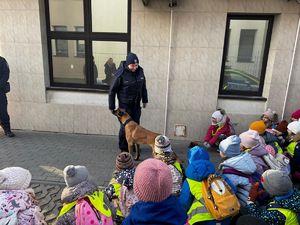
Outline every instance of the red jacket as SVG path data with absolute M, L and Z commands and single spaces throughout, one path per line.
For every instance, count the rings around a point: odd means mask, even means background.
M 210 125 L 206 133 L 204 141 L 209 143 L 211 146 L 215 144 L 221 134 L 223 134 L 227 137 L 231 135 L 232 135 L 231 126 L 229 117 L 227 117 L 227 119 L 223 127 L 219 128 L 218 125 Z

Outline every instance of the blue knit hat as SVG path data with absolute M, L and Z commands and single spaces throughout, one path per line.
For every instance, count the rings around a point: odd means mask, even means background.
M 126 58 L 126 65 L 133 64 L 138 64 L 139 62 L 139 60 L 136 54 L 132 53 L 128 53 L 127 57 Z
M 230 136 L 224 140 L 220 142 L 219 146 L 219 150 L 227 157 L 232 157 L 236 156 L 240 154 L 240 146 L 241 140 L 237 135 L 233 135 L 231 136 Z
M 194 161 L 199 160 L 205 160 L 209 161 L 209 155 L 206 148 L 204 147 L 196 146 L 192 148 L 188 151 L 188 155 L 187 156 L 189 164 L 190 164 Z

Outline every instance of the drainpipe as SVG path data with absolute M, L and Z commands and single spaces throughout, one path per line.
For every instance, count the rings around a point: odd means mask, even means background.
M 290 67 L 288 80 L 287 87 L 286 91 L 285 96 L 283 107 L 281 119 L 282 121 L 283 119 L 286 108 L 286 103 L 288 95 L 290 84 L 290 82 L 293 70 L 294 63 L 296 50 L 298 41 L 300 25 L 300 14 L 299 16 L 298 25 L 295 39 L 293 51 L 291 63 Z
M 168 63 L 167 80 L 166 85 L 167 85 L 166 89 L 165 104 L 165 118 L 164 129 L 164 133 L 165 135 L 167 131 L 167 127 L 168 111 L 168 103 L 169 97 L 168 99 L 169 93 L 169 87 L 171 64 L 171 59 L 172 41 L 173 23 L 173 9 L 171 6 L 170 21 L 170 25 L 169 42 L 169 46 L 168 59 Z

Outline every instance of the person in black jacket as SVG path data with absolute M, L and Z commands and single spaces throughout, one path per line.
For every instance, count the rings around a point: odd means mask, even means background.
M 112 58 L 109 58 L 105 64 L 104 65 L 105 69 L 104 71 L 106 75 L 106 77 L 102 82 L 107 84 L 110 85 L 114 74 L 116 71 L 116 64 L 114 63 Z
M 10 123 L 10 118 L 7 111 L 7 104 L 8 104 L 7 100 L 6 93 L 10 91 L 10 86 L 8 82 L 10 70 L 6 60 L 2 57 L 0 55 L 0 124 L 4 131 L 6 136 L 10 137 L 14 137 L 16 135 L 15 134 L 11 132 Z
M 126 58 L 127 61 L 121 62 L 119 69 L 115 73 L 114 79 L 111 84 L 109 94 L 109 109 L 113 113 L 116 107 L 115 104 L 115 96 L 117 95 L 118 100 L 120 109 L 124 109 L 131 117 L 136 123 L 140 124 L 141 108 L 140 102 L 142 101 L 143 108 L 145 108 L 148 101 L 147 91 L 146 84 L 146 80 L 144 75 L 143 68 L 139 66 L 139 60 L 135 53 L 129 53 Z M 119 147 L 121 151 L 128 151 L 128 145 L 125 136 L 125 130 L 123 125 L 121 124 L 119 132 Z

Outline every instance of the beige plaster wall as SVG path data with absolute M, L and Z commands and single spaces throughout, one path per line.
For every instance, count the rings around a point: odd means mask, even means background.
M 173 19 L 169 82 L 168 104 L 166 105 L 170 24 L 171 18 L 171 12 L 167 0 L 151 0 L 149 7 L 144 7 L 141 0 L 132 0 L 132 51 L 138 54 L 146 75 L 149 97 L 149 105 L 142 113 L 142 125 L 159 133 L 164 131 L 165 117 L 165 110 L 167 105 L 167 135 L 174 139 L 174 124 L 182 124 L 187 126 L 187 139 L 198 139 L 203 137 L 206 128 L 209 124 L 210 116 L 217 106 L 222 106 L 227 110 L 239 133 L 247 127 L 248 123 L 258 117 L 268 106 L 281 113 L 286 89 L 300 7 L 295 1 L 265 0 L 178 0 L 178 5 L 173 12 Z M 9 108 L 13 129 L 23 129 L 96 134 L 118 134 L 118 122 L 107 109 L 107 94 L 77 93 L 60 93 L 45 91 L 48 84 L 48 67 L 44 24 L 41 1 L 35 0 L 0 0 L 0 7 L 0 43 L 0 54 L 7 58 L 11 69 L 12 92 L 8 95 L 9 101 Z M 226 19 L 227 13 L 269 13 L 276 14 L 270 50 L 263 96 L 267 98 L 267 102 L 232 100 L 218 100 L 218 90 L 221 68 Z M 299 79 L 300 65 L 299 61 L 300 51 L 298 46 L 289 92 L 286 113 L 290 113 L 295 108 L 299 107 Z M 83 99 L 95 99 L 92 104 L 87 104 Z M 79 101 L 70 101 L 75 98 Z

